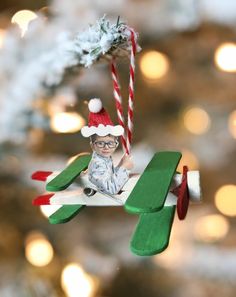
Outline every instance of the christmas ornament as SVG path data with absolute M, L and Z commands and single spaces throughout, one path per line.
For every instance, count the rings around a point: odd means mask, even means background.
M 201 197 L 200 192 L 199 173 L 196 171 L 189 171 L 185 170 L 183 174 L 175 174 L 176 169 L 181 157 L 181 153 L 177 152 L 160 152 L 155 154 L 150 162 L 142 174 L 131 176 L 127 183 L 123 187 L 122 192 L 116 195 L 108 195 L 98 190 L 89 182 L 87 174 L 83 173 L 87 168 L 91 159 L 91 155 L 80 155 L 65 169 L 61 173 L 45 172 L 36 172 L 31 177 L 36 180 L 46 181 L 46 190 L 51 192 L 38 197 L 33 201 L 33 205 L 62 205 L 62 207 L 49 217 L 49 222 L 55 224 L 68 222 L 86 206 L 123 206 L 130 213 L 139 215 L 139 221 L 131 241 L 131 249 L 135 254 L 144 256 L 151 255 L 162 252 L 168 245 L 175 211 L 175 206 L 177 203 L 177 210 L 180 219 L 184 219 L 187 211 L 189 200 L 195 202 L 199 202 Z M 92 188 L 96 190 L 93 196 L 87 196 L 83 189 Z M 75 181 L 70 190 L 65 190 Z
M 188 171 L 188 167 L 184 165 L 183 174 L 176 173 L 176 169 L 182 156 L 180 152 L 159 152 L 155 154 L 141 175 L 130 175 L 131 163 L 131 147 L 133 128 L 134 82 L 136 43 L 136 33 L 130 28 L 131 51 L 130 60 L 130 74 L 127 127 L 124 118 L 121 94 L 115 60 L 112 60 L 111 67 L 113 81 L 115 104 L 117 112 L 119 125 L 114 125 L 102 104 L 101 100 L 96 98 L 89 101 L 89 119 L 88 126 L 83 127 L 81 131 L 83 136 L 90 137 L 93 154 L 81 154 L 61 172 L 46 172 L 38 171 L 32 175 L 32 179 L 45 181 L 47 193 L 38 197 L 33 201 L 33 205 L 62 205 L 60 209 L 49 217 L 49 222 L 53 224 L 64 223 L 70 220 L 86 206 L 123 206 L 128 212 L 139 216 L 139 220 L 131 240 L 131 250 L 136 254 L 142 256 L 154 255 L 163 251 L 168 245 L 176 207 L 179 219 L 183 220 L 186 216 L 190 200 L 198 203 L 201 199 L 199 176 L 199 171 Z M 114 168 L 111 157 L 118 144 L 117 136 L 121 136 L 123 150 L 125 154 L 118 166 Z

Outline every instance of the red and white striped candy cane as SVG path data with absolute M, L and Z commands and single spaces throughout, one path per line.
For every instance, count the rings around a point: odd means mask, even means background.
M 133 135 L 133 115 L 134 95 L 134 82 L 135 64 L 136 44 L 135 35 L 134 31 L 131 29 L 130 28 L 131 36 L 131 41 L 132 49 L 131 47 L 130 66 L 130 71 L 129 90 L 128 108 L 128 112 L 127 131 L 127 138 L 126 142 L 127 144 L 127 148 L 128 154 L 130 154 L 132 137 Z
M 119 83 L 118 74 L 116 67 L 115 61 L 113 58 L 112 62 L 111 67 L 113 83 L 113 91 L 117 113 L 118 119 L 119 124 L 124 128 L 124 135 L 121 136 L 122 144 L 124 152 L 128 153 L 126 141 L 125 130 L 126 130 L 125 127 L 123 111 L 122 104 L 122 100 Z
M 129 90 L 128 109 L 127 132 L 122 136 L 121 136 L 123 148 L 126 153 L 130 154 L 131 145 L 133 130 L 133 120 L 134 86 L 134 79 L 135 65 L 136 43 L 134 30 L 130 29 L 131 37 L 131 44 L 130 67 L 130 71 Z M 113 86 L 113 92 L 115 100 L 119 124 L 125 129 L 124 117 L 123 112 L 122 104 L 122 100 L 119 83 L 118 75 L 114 59 L 113 58 L 111 68 L 112 72 Z M 125 135 L 125 134 L 127 134 L 127 139 Z

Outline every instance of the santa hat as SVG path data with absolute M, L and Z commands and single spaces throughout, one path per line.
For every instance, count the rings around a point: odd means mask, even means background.
M 96 134 L 100 136 L 105 136 L 109 134 L 115 136 L 121 136 L 124 132 L 123 126 L 119 125 L 114 126 L 114 125 L 109 115 L 103 107 L 102 104 L 101 100 L 98 98 L 94 98 L 89 101 L 88 106 L 90 113 L 89 112 L 89 117 L 88 126 L 84 126 L 81 130 L 81 134 L 85 137 L 89 137 L 92 135 Z

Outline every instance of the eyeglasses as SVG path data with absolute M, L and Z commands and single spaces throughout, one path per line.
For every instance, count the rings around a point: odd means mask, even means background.
M 95 141 L 94 144 L 99 148 L 105 148 L 106 144 L 108 147 L 109 148 L 114 148 L 118 146 L 119 142 L 117 141 L 111 141 L 107 142 L 103 141 Z

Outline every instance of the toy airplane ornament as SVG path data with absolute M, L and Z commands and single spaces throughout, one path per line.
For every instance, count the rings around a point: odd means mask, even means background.
M 201 198 L 199 175 L 199 171 L 189 171 L 185 165 L 182 174 L 176 173 L 176 169 L 181 157 L 181 152 L 159 152 L 155 154 L 141 175 L 132 175 L 119 194 L 114 195 L 110 195 L 100 192 L 93 184 L 89 182 L 86 172 L 85 172 L 91 159 L 91 155 L 87 154 L 81 154 L 69 165 L 61 172 L 53 172 L 37 171 L 32 175 L 32 179 L 46 181 L 46 190 L 49 192 L 40 196 L 33 200 L 33 205 L 63 205 L 58 210 L 49 217 L 50 224 L 56 224 L 68 222 L 86 206 L 124 206 L 125 210 L 130 213 L 139 215 L 139 220 L 131 240 L 130 246 L 133 253 L 142 256 L 148 256 L 160 253 L 166 249 L 168 245 L 176 207 L 179 219 L 183 220 L 186 216 L 190 200 L 194 202 L 200 202 Z

